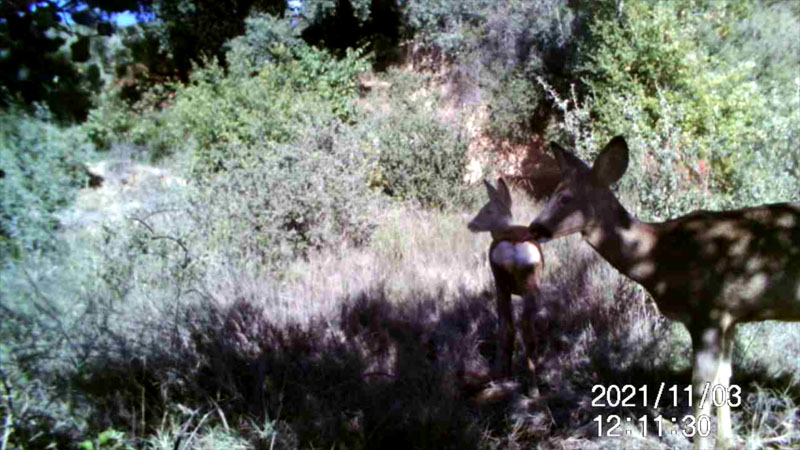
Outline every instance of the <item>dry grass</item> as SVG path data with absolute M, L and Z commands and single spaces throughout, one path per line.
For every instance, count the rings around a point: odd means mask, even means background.
M 263 299 L 263 305 L 269 308 L 274 318 L 282 323 L 305 323 L 316 317 L 329 317 L 338 311 L 344 298 L 356 293 L 367 292 L 380 288 L 391 298 L 401 302 L 415 295 L 441 295 L 442 305 L 451 305 L 462 295 L 475 295 L 486 289 L 491 277 L 486 265 L 486 253 L 490 240 L 487 236 L 474 236 L 466 228 L 467 215 L 424 212 L 407 206 L 382 212 L 379 227 L 369 246 L 321 252 L 312 255 L 307 259 L 292 262 L 276 276 L 270 274 L 241 272 L 214 272 L 208 277 L 215 296 L 221 299 L 239 297 Z
M 440 413 L 444 409 L 458 417 L 455 422 L 481 428 L 483 447 L 527 446 L 536 441 L 541 448 L 618 448 L 619 438 L 596 439 L 595 415 L 616 413 L 625 417 L 656 416 L 679 417 L 691 412 L 685 402 L 656 411 L 642 407 L 598 409 L 590 405 L 593 384 L 648 386 L 652 394 L 660 384 L 685 386 L 689 384 L 689 338 L 682 326 L 663 319 L 643 291 L 621 277 L 576 236 L 544 245 L 547 263 L 542 308 L 537 319 L 537 331 L 543 343 L 535 383 L 543 394 L 532 398 L 526 395 L 534 382 L 526 376 L 522 361 L 515 361 L 516 379 L 481 386 L 493 358 L 495 322 L 492 281 L 487 260 L 488 236 L 469 233 L 464 226 L 471 214 L 423 212 L 407 206 L 383 211 L 378 232 L 368 247 L 320 254 L 288 266 L 278 280 L 269 277 L 227 280 L 227 287 L 220 290 L 220 298 L 242 298 L 269 311 L 269 321 L 281 324 L 301 323 L 313 328 L 315 323 L 325 322 L 329 339 L 357 347 L 362 379 L 349 381 L 371 390 L 372 382 L 362 377 L 383 378 L 391 397 L 407 398 L 398 408 L 415 416 L 431 408 Z M 768 358 L 767 366 L 790 373 L 800 351 L 774 346 L 757 337 L 741 339 L 770 349 L 781 359 Z M 689 440 L 672 435 L 659 439 L 626 438 L 626 448 L 687 448 Z M 518 223 L 526 223 L 537 213 L 537 206 L 519 197 L 514 212 Z M 741 362 L 736 374 L 743 379 L 767 375 L 762 370 L 748 371 L 749 363 Z M 448 385 L 434 396 L 422 388 L 406 386 L 418 382 Z M 436 427 L 450 428 L 450 418 L 428 417 Z M 797 382 L 784 379 L 795 389 L 778 398 L 785 402 L 797 395 Z M 379 426 L 362 444 L 372 445 L 381 433 Z M 784 334 L 797 335 L 797 326 L 781 325 Z M 744 348 L 744 361 L 762 357 Z M 779 430 L 760 428 L 770 439 L 775 439 Z M 362 422 L 368 413 L 356 406 L 356 415 Z M 493 404 L 479 403 L 488 398 L 499 399 Z M 769 323 L 760 330 L 773 329 Z
M 379 213 L 379 227 L 369 246 L 329 250 L 289 264 L 277 274 L 260 271 L 247 261 L 222 261 L 197 238 L 183 242 L 197 258 L 185 267 L 179 245 L 163 239 L 144 256 L 107 248 L 106 260 L 95 267 L 118 266 L 113 274 L 128 274 L 130 288 L 106 318 L 112 329 L 77 335 L 104 343 L 89 353 L 70 383 L 93 410 L 89 420 L 98 431 L 111 425 L 160 448 L 190 439 L 203 449 L 248 443 L 260 448 L 368 448 L 404 446 L 408 448 L 688 448 L 691 442 L 678 436 L 597 438 L 596 415 L 680 417 L 691 412 L 685 401 L 654 410 L 635 400 L 635 407 L 592 407 L 592 385 L 648 385 L 651 404 L 660 384 L 686 386 L 690 383 L 688 337 L 683 327 L 663 319 L 641 289 L 624 279 L 576 236 L 544 244 L 546 262 L 541 309 L 534 322 L 540 345 L 536 380 L 527 375 L 518 341 L 513 379 L 486 383 L 495 354 L 496 326 L 492 281 L 487 259 L 490 236 L 471 234 L 465 227 L 472 214 L 431 212 L 394 204 Z M 747 402 L 733 414 L 738 434 L 748 448 L 792 446 L 800 442 L 798 428 L 797 325 L 763 324 L 740 332 L 734 383 L 741 384 Z M 183 236 L 186 216 L 178 210 L 147 216 L 154 233 L 143 236 Z M 515 193 L 514 221 L 525 225 L 536 215 L 538 207 Z M 141 238 L 141 223 L 115 224 L 119 239 Z M 107 295 L 98 286 L 90 295 Z M 179 412 L 192 407 L 192 416 Z

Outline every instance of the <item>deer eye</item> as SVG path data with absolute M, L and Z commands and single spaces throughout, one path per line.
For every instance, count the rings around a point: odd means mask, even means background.
M 570 195 L 561 195 L 559 199 L 559 203 L 562 205 L 566 205 L 570 203 L 572 200 L 572 196 Z

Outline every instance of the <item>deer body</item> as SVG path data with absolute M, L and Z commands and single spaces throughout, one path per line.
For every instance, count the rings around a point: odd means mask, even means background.
M 583 232 L 585 240 L 619 271 L 645 287 L 653 297 L 661 313 L 688 326 L 721 319 L 724 315 L 735 322 L 800 319 L 800 205 L 774 204 L 734 211 L 716 212 L 698 212 L 663 223 L 651 224 L 640 222 L 620 209 L 625 216 L 615 218 L 612 222 Z M 614 225 L 627 222 L 627 228 Z
M 530 290 L 531 274 L 542 265 L 542 255 L 541 248 L 537 242 L 533 241 L 527 228 L 519 226 L 508 230 L 499 240 L 495 238 L 490 246 L 489 253 L 489 259 L 493 272 L 509 276 L 512 281 L 508 285 L 512 294 L 523 295 Z
M 662 314 L 685 324 L 691 335 L 693 346 L 693 402 L 695 417 L 710 416 L 712 401 L 701 402 L 704 392 L 711 392 L 716 384 L 728 389 L 732 372 L 731 361 L 735 323 L 770 320 L 800 321 L 800 204 L 783 203 L 722 212 L 700 211 L 661 223 L 642 223 L 625 210 L 608 187 L 620 178 L 627 168 L 628 152 L 624 139 L 617 137 L 609 143 L 590 168 L 576 157 L 551 144 L 562 171 L 562 180 L 544 210 L 530 225 L 531 234 L 544 238 L 553 238 L 578 232 L 605 259 L 622 273 L 645 287 L 652 296 Z M 734 447 L 729 404 L 717 407 L 718 427 L 716 447 L 726 449 Z M 697 435 L 695 439 L 695 449 L 711 448 L 710 438 Z
M 499 322 L 498 356 L 494 374 L 499 377 L 508 377 L 511 373 L 511 366 L 515 335 L 515 329 L 512 310 L 511 294 L 521 296 L 524 303 L 522 316 L 520 320 L 529 371 L 534 372 L 535 341 L 530 321 L 537 310 L 540 291 L 541 276 L 544 262 L 540 245 L 532 237 L 527 227 L 511 225 L 511 197 L 507 186 L 501 178 L 498 182 L 499 191 L 486 182 L 490 200 L 468 226 L 473 231 L 490 231 L 493 239 L 489 249 L 489 261 L 495 283 L 497 295 L 497 311 Z

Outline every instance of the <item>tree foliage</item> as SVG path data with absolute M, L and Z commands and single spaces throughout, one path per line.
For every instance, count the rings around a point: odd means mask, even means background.
M 259 12 L 282 16 L 286 8 L 285 0 L 237 0 L 222 2 L 211 0 L 155 0 L 152 9 L 156 19 L 153 27 L 161 42 L 162 48 L 168 50 L 181 78 L 187 80 L 193 64 L 202 64 L 206 60 L 216 59 L 224 65 L 226 49 L 224 45 L 228 40 L 245 33 L 245 20 L 250 14 Z
M 95 0 L 84 2 L 39 1 L 26 0 L 3 2 L 0 8 L 0 105 L 5 108 L 12 104 L 31 105 L 35 102 L 45 102 L 57 120 L 67 121 L 84 120 L 91 105 L 90 95 L 101 87 L 101 74 L 98 66 L 90 62 L 91 42 L 110 35 L 114 30 L 109 14 L 129 10 L 137 11 L 148 6 L 148 0 L 125 0 L 121 1 Z
M 57 212 L 71 202 L 79 188 L 87 183 L 87 173 L 83 165 L 92 149 L 82 134 L 75 129 L 63 130 L 47 122 L 18 111 L 0 112 L 0 262 L 5 262 L 11 257 L 19 257 L 31 251 L 50 248 L 53 240 L 52 234 L 58 226 Z
M 752 2 L 715 2 L 634 0 L 622 2 L 594 2 L 589 33 L 582 42 L 583 62 L 580 69 L 592 102 L 592 127 L 601 142 L 614 134 L 624 134 L 638 142 L 637 168 L 644 170 L 629 181 L 631 190 L 650 214 L 668 217 L 699 207 L 722 208 L 772 201 L 796 199 L 800 188 L 796 147 L 800 121 L 796 113 L 800 98 L 796 77 L 798 62 L 795 52 L 797 39 L 782 36 L 765 22 L 778 21 L 780 31 L 797 37 L 800 21 L 783 3 L 767 6 Z M 654 184 L 640 184 L 649 178 Z M 754 32 L 754 22 L 762 25 Z

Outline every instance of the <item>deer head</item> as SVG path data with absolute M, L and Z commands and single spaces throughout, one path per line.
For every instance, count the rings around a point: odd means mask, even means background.
M 502 178 L 498 178 L 498 188 L 493 187 L 490 183 L 485 180 L 484 181 L 489 197 L 489 202 L 484 205 L 476 216 L 469 222 L 468 227 L 471 232 L 491 231 L 496 231 L 508 228 L 511 224 L 512 218 L 511 208 L 512 204 L 509 188 Z
M 618 204 L 609 187 L 621 178 L 627 169 L 629 157 L 627 145 L 623 137 L 619 136 L 612 139 L 597 157 L 591 168 L 573 154 L 564 150 L 556 143 L 549 144 L 561 170 L 561 180 L 545 207 L 536 219 L 531 223 L 529 228 L 534 237 L 540 240 L 545 240 L 578 232 L 584 232 L 600 223 Z

